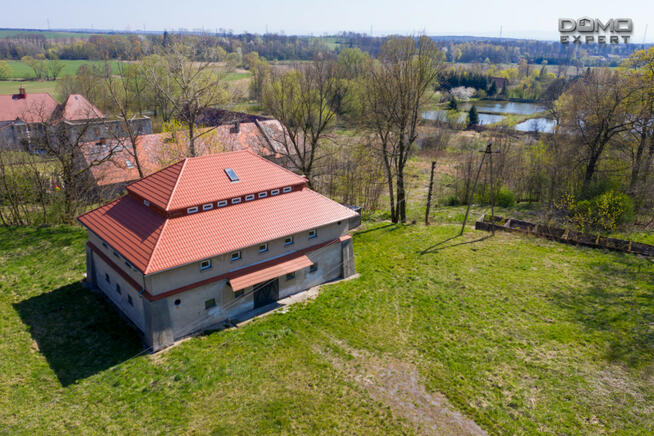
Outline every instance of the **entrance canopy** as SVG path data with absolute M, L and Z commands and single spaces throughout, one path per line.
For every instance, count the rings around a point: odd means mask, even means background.
M 256 284 L 288 274 L 292 273 L 312 265 L 314 263 L 305 255 L 299 255 L 292 258 L 282 258 L 277 262 L 273 261 L 251 267 L 244 268 L 240 275 L 237 271 L 233 277 L 229 280 L 229 284 L 235 292 Z

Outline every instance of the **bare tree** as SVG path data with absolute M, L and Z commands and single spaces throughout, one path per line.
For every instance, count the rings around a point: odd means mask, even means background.
M 406 194 L 404 170 L 418 136 L 418 128 L 422 112 L 429 96 L 428 92 L 436 80 L 443 64 L 444 55 L 430 38 L 423 36 L 419 38 L 390 38 L 384 45 L 377 61 L 371 65 L 365 93 L 367 118 L 367 127 L 377 135 L 383 161 L 386 172 L 390 199 L 391 217 L 393 222 L 406 222 Z
M 215 63 L 211 61 L 194 62 L 189 60 L 197 56 L 191 56 L 190 48 L 180 44 L 174 44 L 164 55 L 166 69 L 164 75 L 152 65 L 147 66 L 146 72 L 155 87 L 171 104 L 176 114 L 185 124 L 188 130 L 189 148 L 188 152 L 190 156 L 196 156 L 195 142 L 197 138 L 210 132 L 212 129 L 196 129 L 196 121 L 205 109 L 228 102 L 228 94 L 224 85 L 224 74 L 218 71 Z M 174 83 L 174 87 L 170 87 L 170 82 Z
M 321 143 L 325 139 L 337 116 L 331 108 L 335 94 L 335 66 L 333 61 L 319 54 L 312 62 L 301 66 L 296 70 L 284 73 L 269 84 L 264 97 L 265 107 L 284 127 L 284 131 L 269 144 L 272 152 L 280 154 L 308 179 L 312 187 L 315 165 Z

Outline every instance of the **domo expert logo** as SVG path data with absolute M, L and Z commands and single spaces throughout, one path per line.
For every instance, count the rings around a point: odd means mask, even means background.
M 560 35 L 560 41 L 563 45 L 568 43 L 580 44 L 584 43 L 589 44 L 596 42 L 600 44 L 618 44 L 621 42 L 627 44 L 633 31 L 633 20 L 629 18 L 613 18 L 603 22 L 599 19 L 593 19 L 589 17 L 583 17 L 576 20 L 569 18 L 559 18 L 558 24 Z

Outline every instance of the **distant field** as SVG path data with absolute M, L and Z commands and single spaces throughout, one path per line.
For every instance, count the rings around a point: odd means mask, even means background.
M 17 79 L 29 79 L 34 77 L 33 70 L 26 64 L 21 61 L 11 60 L 6 60 L 12 70 L 10 78 Z M 104 64 L 104 61 L 74 60 L 62 60 L 64 67 L 60 76 L 72 75 L 76 73 L 80 66 L 85 64 L 96 65 L 100 65 Z M 112 68 L 116 73 L 116 66 L 119 61 L 111 61 Z
M 56 82 L 50 81 L 0 81 L 0 94 L 13 94 L 17 93 L 20 86 L 24 86 L 27 93 L 50 93 L 55 99 Z
M 2 29 L 0 32 L 0 38 L 12 37 L 30 35 L 40 35 L 44 36 L 49 39 L 63 39 L 72 38 L 85 39 L 92 35 L 92 33 L 72 32 L 48 31 L 21 30 L 7 29 Z

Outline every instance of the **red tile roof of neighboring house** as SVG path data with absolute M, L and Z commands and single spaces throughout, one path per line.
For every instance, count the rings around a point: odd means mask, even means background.
M 237 133 L 232 125 L 222 125 L 215 128 L 203 129 L 209 132 L 199 137 L 195 143 L 197 155 L 213 154 L 225 151 L 235 151 L 248 150 L 264 156 L 272 155 L 270 143 L 278 151 L 284 130 L 278 120 L 264 120 L 253 122 L 241 123 Z M 142 135 L 138 137 L 136 148 L 144 175 L 148 175 L 163 168 L 165 162 L 176 161 L 185 156 L 188 143 L 185 131 L 179 131 L 176 140 L 171 140 L 172 134 L 166 133 Z M 101 164 L 91 167 L 91 172 L 98 186 L 129 182 L 139 179 L 139 175 L 133 161 L 133 157 L 126 150 L 114 154 L 112 158 Z M 88 164 L 97 157 L 94 152 L 101 151 L 102 144 L 89 143 L 83 145 L 82 150 Z M 130 165 L 125 164 L 130 160 Z
M 63 119 L 70 121 L 74 121 L 94 119 L 101 119 L 105 117 L 100 111 L 83 96 L 79 94 L 70 94 L 68 97 L 64 105 L 63 112 Z
M 132 196 L 128 195 L 79 217 L 79 221 L 118 251 L 130 262 L 145 274 L 150 274 L 251 246 L 350 218 L 356 215 L 353 211 L 303 186 L 290 192 L 225 207 L 178 216 L 157 213 Z M 302 178 L 250 152 L 236 152 L 203 157 L 187 159 L 152 175 L 148 186 L 137 182 L 151 201 L 158 200 L 162 205 L 167 197 L 169 203 L 185 205 L 191 202 L 207 203 L 223 197 L 283 187 Z M 242 182 L 231 184 L 223 170 L 226 165 L 235 169 Z M 158 188 L 162 192 L 154 194 Z
M 184 160 L 133 183 L 127 185 L 127 190 L 140 196 L 166 211 L 177 210 L 212 202 L 264 191 L 270 186 L 281 187 L 304 184 L 305 179 L 249 151 L 237 151 L 184 159 Z M 232 183 L 225 171 L 229 168 L 233 169 L 240 180 Z
M 28 92 L 24 97 L 19 94 L 13 95 L 0 95 L 0 121 L 14 121 L 18 119 L 26 123 L 35 123 L 47 121 L 57 106 L 57 102 L 47 93 L 29 94 Z

